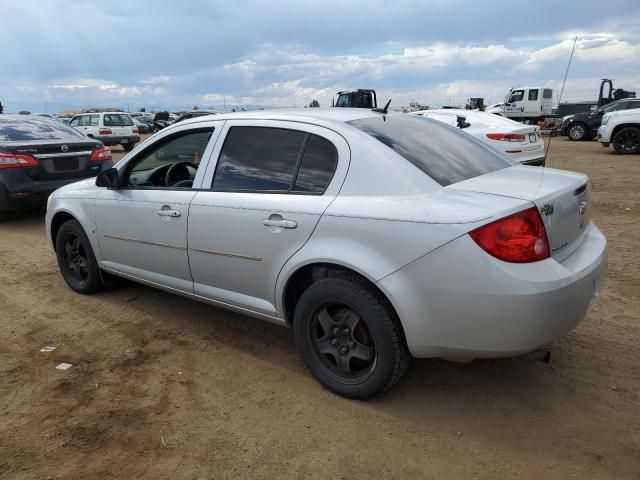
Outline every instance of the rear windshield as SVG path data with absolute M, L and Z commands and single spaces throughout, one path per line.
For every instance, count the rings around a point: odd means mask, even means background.
M 104 114 L 104 127 L 115 127 L 128 126 L 132 126 L 133 124 L 131 117 L 127 114 Z
M 59 140 L 68 141 L 84 139 L 84 135 L 60 121 L 53 119 L 49 120 L 43 117 L 31 118 L 25 115 L 18 118 L 8 116 L 0 115 L 0 141 L 21 141 L 44 140 Z
M 511 166 L 516 163 L 484 145 L 470 135 L 448 125 L 426 118 L 408 115 L 380 116 L 346 122 L 372 136 L 420 169 L 441 185 L 446 186 Z

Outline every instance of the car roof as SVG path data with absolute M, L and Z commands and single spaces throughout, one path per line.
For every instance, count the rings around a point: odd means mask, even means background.
M 383 115 L 369 109 L 355 108 L 316 108 L 296 109 L 290 108 L 288 109 L 275 109 L 222 113 L 209 117 L 203 116 L 192 118 L 179 123 L 183 125 L 202 122 L 209 120 L 229 120 L 240 119 L 263 120 L 282 120 L 295 121 L 305 123 L 325 123 L 336 124 Z M 407 115 L 403 113 L 390 112 L 385 115 Z

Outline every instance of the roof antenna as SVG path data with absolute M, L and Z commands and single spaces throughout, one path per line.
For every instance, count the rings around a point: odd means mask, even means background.
M 385 108 L 374 108 L 371 110 L 378 113 L 387 114 L 388 112 L 388 108 L 391 102 L 391 99 L 389 99 L 389 100 L 384 107 Z
M 561 90 L 558 99 L 558 111 L 560 108 L 560 104 L 565 87 L 566 82 L 574 52 L 578 37 L 577 35 L 574 39 L 573 45 L 567 66 L 564 77 Z M 550 134 L 545 153 L 545 164 L 547 158 L 551 143 L 552 136 Z

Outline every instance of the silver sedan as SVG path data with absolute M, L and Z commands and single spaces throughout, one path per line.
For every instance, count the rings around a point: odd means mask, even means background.
M 400 379 L 412 357 L 474 358 L 510 356 L 533 351 L 566 334 L 582 320 L 598 295 L 606 272 L 606 240 L 590 219 L 590 186 L 586 175 L 520 165 L 451 126 L 411 116 L 357 109 L 301 110 L 227 114 L 186 120 L 161 131 L 97 177 L 60 188 L 49 199 L 45 227 L 65 282 L 78 293 L 92 293 L 103 287 L 110 276 L 119 276 L 292 328 L 297 345 L 309 370 L 326 388 L 350 398 L 366 398 L 384 391 Z

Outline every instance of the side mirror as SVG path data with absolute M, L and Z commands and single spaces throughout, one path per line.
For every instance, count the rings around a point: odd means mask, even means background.
M 118 189 L 120 185 L 119 186 L 119 181 L 118 170 L 115 168 L 111 168 L 102 172 L 97 176 L 95 184 L 99 187 L 106 187 L 110 189 Z

